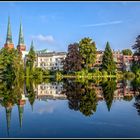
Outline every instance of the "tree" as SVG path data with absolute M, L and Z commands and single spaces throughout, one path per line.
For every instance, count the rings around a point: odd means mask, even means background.
M 24 77 L 23 68 L 23 61 L 20 54 L 19 54 L 17 50 L 13 48 L 13 49 L 2 48 L 0 51 L 0 73 L 1 77 L 3 77 L 5 79 L 12 78 L 14 80 L 15 77 L 18 77 L 23 78 Z
M 122 50 L 123 55 L 132 55 L 132 51 L 129 49 L 126 49 Z
M 113 54 L 109 44 L 109 42 L 107 42 L 105 50 L 103 55 L 102 64 L 102 69 L 106 71 L 111 74 L 114 74 L 116 69 L 116 65 L 113 58 Z
M 83 61 L 82 60 L 83 68 L 90 69 L 95 62 L 96 60 L 96 47 L 95 42 L 91 41 L 93 40 L 89 38 L 83 38 L 79 43 L 79 51 L 82 57 Z
M 79 52 L 79 47 L 78 43 L 73 43 L 75 44 L 70 44 L 68 47 L 68 52 L 64 62 L 64 70 L 67 72 L 73 72 L 78 71 L 82 69 L 82 58 Z
M 136 54 L 140 55 L 140 35 L 138 35 L 136 39 L 136 43 L 132 46 L 132 50 L 133 48 L 135 50 L 135 54 Z
M 29 53 L 27 56 L 26 66 L 31 68 L 30 69 L 31 71 L 34 65 L 35 60 L 36 58 L 34 48 L 33 41 L 32 41 Z

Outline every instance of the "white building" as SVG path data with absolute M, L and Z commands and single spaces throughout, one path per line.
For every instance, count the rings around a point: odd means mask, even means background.
M 36 62 L 35 61 L 35 66 L 38 67 L 44 68 L 50 70 L 63 70 L 63 62 L 66 56 L 66 52 L 48 52 L 44 53 L 37 53 Z
M 36 89 L 36 94 L 38 99 L 45 99 L 43 98 L 48 99 L 66 99 L 66 96 L 63 92 L 63 83 L 60 83 L 55 82 L 51 83 L 47 83 L 47 84 L 45 83 L 39 84 Z

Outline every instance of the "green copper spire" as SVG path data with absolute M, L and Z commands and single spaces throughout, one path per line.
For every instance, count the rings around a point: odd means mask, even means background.
M 10 108 L 6 107 L 6 115 L 7 127 L 7 131 L 9 137 L 10 122 L 11 120 L 11 114 L 12 108 Z
M 6 42 L 7 44 L 12 43 L 12 35 L 10 21 L 10 17 L 8 17 L 8 21 L 7 32 Z
M 22 25 L 20 21 L 20 27 L 19 36 L 18 45 L 22 45 L 20 44 L 24 45 L 24 38 L 23 34 Z
M 22 126 L 23 114 L 24 109 L 23 105 L 22 108 L 19 104 L 18 107 L 19 117 L 20 129 Z

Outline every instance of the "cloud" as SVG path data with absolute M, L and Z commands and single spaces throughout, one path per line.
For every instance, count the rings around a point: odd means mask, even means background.
M 34 110 L 34 113 L 41 114 L 39 115 L 47 113 L 48 114 L 52 114 L 54 111 L 55 107 L 51 104 L 47 104 L 46 106 L 46 103 L 44 107 L 44 105 L 42 105 L 38 107 Z
M 119 20 L 120 21 L 115 21 L 105 22 L 93 24 L 90 24 L 82 25 L 82 27 L 95 27 L 100 26 L 113 25 L 123 23 L 123 21 Z
M 47 36 L 40 34 L 39 35 L 35 35 L 31 36 L 32 39 L 42 42 L 50 43 L 50 44 L 55 42 L 54 37 L 51 35 L 47 35 Z

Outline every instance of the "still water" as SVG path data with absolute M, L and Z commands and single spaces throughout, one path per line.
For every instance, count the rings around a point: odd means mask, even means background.
M 0 137 L 2 138 L 6 137 L 13 138 L 21 137 L 19 138 L 122 138 L 140 138 L 140 103 L 139 86 L 136 86 L 136 82 L 130 81 L 120 81 L 110 80 L 96 84 L 93 82 L 86 82 L 84 83 L 66 80 L 62 82 L 43 82 L 39 84 L 33 84 L 30 82 L 27 84 L 23 83 L 23 86 L 8 87 L 7 84 L 1 83 L 0 88 Z

